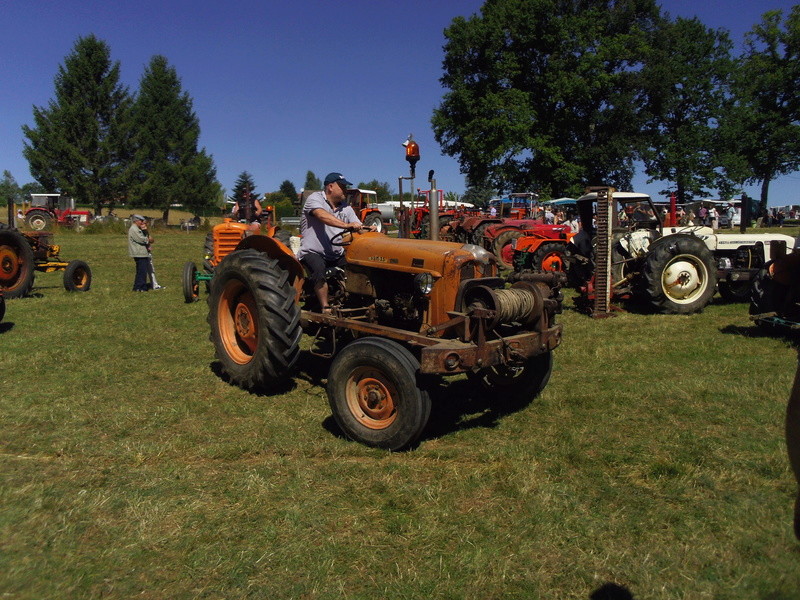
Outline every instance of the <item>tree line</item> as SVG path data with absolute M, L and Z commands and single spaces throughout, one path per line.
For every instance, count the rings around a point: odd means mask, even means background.
M 800 48 L 800 6 L 794 6 L 785 18 L 781 11 L 769 11 L 745 36 L 743 53 L 734 57 L 730 35 L 724 30 L 712 30 L 696 19 L 672 18 L 653 0 L 486 0 L 479 15 L 455 18 L 445 32 L 442 84 L 447 91 L 431 117 L 435 136 L 446 154 L 457 158 L 468 185 L 467 196 L 491 189 L 503 191 L 538 190 L 545 196 L 577 195 L 587 185 L 607 184 L 630 190 L 635 161 L 641 161 L 649 181 L 666 180 L 681 202 L 717 189 L 723 198 L 731 198 L 746 183 L 761 184 L 761 206 L 766 206 L 770 181 L 797 170 L 800 155 Z
M 197 215 L 243 200 L 247 193 L 275 207 L 279 216 L 297 214 L 299 195 L 292 181 L 284 180 L 277 191 L 260 194 L 250 173 L 243 171 L 237 178 L 230 198 L 226 198 L 217 178 L 212 156 L 198 146 L 200 127 L 191 98 L 182 88 L 177 73 L 164 56 L 157 55 L 152 58 L 140 79 L 138 93 L 133 94 L 119 82 L 120 64 L 112 60 L 109 45 L 92 35 L 78 39 L 54 78 L 55 96 L 46 106 L 33 108 L 34 125 L 21 127 L 26 139 L 23 150 L 35 182 L 20 186 L 9 171 L 4 171 L 0 184 L 0 200 L 18 203 L 31 193 L 57 192 L 74 197 L 78 203 L 92 206 L 98 216 L 104 208 L 109 212 L 122 203 L 133 208 L 160 209 L 166 222 L 170 207 L 177 203 Z M 358 183 L 359 187 L 377 190 L 379 202 L 392 198 L 388 184 L 374 181 Z M 312 171 L 307 171 L 304 189 L 322 189 L 322 183 Z

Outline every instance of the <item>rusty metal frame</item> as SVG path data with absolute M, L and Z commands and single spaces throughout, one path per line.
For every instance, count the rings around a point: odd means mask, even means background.
M 489 366 L 521 364 L 525 359 L 553 350 L 561 342 L 562 326 L 556 325 L 544 328 L 540 331 L 528 331 L 488 341 L 485 324 L 494 314 L 494 310 L 474 309 L 469 313 L 448 313 L 452 318 L 436 327 L 431 327 L 424 334 L 382 325 L 365 320 L 366 314 L 359 316 L 343 316 L 347 311 L 334 310 L 334 314 L 325 314 L 303 310 L 300 317 L 301 326 L 307 333 L 316 324 L 325 327 L 330 327 L 334 334 L 338 331 L 348 331 L 357 336 L 374 335 L 396 340 L 419 350 L 421 367 L 420 372 L 426 374 L 455 374 Z M 431 337 L 436 333 L 458 327 L 466 340 Z M 355 309 L 364 313 L 363 309 Z

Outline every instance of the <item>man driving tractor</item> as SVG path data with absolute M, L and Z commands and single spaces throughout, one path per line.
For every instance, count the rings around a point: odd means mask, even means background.
M 315 192 L 308 196 L 303 206 L 300 225 L 301 245 L 297 257 L 307 270 L 317 299 L 323 312 L 330 312 L 328 301 L 328 287 L 325 277 L 326 269 L 336 266 L 345 267 L 344 249 L 340 246 L 334 245 L 330 240 L 343 230 L 358 231 L 365 229 L 375 231 L 374 227 L 364 228 L 352 210 L 348 211 L 342 210 L 346 201 L 346 191 L 351 184 L 341 173 L 332 172 L 325 177 L 323 191 Z

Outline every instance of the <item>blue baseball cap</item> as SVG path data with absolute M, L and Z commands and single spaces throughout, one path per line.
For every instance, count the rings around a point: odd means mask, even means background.
M 346 187 L 354 185 L 346 179 L 341 173 L 335 172 L 331 172 L 325 177 L 324 181 L 324 185 L 326 186 L 331 183 L 338 183 Z

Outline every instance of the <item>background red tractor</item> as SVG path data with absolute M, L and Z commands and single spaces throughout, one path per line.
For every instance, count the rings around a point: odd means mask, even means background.
M 46 229 L 54 223 L 70 227 L 81 228 L 89 224 L 93 217 L 91 212 L 86 210 L 76 210 L 74 198 L 58 194 L 31 194 L 30 206 L 24 212 L 23 218 L 29 228 L 38 231 Z

